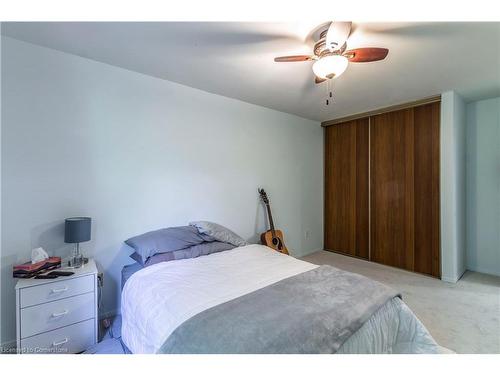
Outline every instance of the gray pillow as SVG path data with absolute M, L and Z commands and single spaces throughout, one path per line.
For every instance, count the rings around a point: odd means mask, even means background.
M 195 258 L 201 256 L 228 250 L 234 249 L 236 247 L 232 244 L 216 241 L 212 242 L 207 242 L 189 247 L 189 248 L 166 253 L 157 254 L 151 257 L 145 262 L 144 266 L 146 267 L 162 262 L 183 259 Z
M 135 252 L 131 254 L 130 257 L 131 258 L 138 263 L 142 265 L 144 265 L 144 262 L 142 258 L 139 253 Z
M 248 243 L 242 238 L 227 228 L 219 224 L 207 221 L 197 221 L 195 222 L 190 222 L 189 225 L 197 228 L 200 234 L 208 235 L 218 241 L 232 244 L 236 246 L 244 246 Z
M 149 232 L 128 239 L 124 242 L 135 250 L 132 258 L 141 264 L 145 263 L 147 259 L 156 254 L 170 252 L 183 249 L 209 241 L 215 241 L 212 237 L 207 234 L 202 234 L 194 228 L 190 226 L 184 226 L 180 227 L 171 227 Z

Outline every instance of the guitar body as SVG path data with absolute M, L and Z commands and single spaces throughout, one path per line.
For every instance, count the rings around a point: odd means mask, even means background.
M 288 249 L 286 247 L 284 243 L 283 237 L 283 233 L 279 230 L 269 230 L 261 234 L 261 242 L 262 244 L 271 248 L 284 254 L 289 255 Z

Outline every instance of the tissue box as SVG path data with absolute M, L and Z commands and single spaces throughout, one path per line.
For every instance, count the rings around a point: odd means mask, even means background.
M 51 257 L 45 260 L 32 264 L 31 262 L 27 262 L 22 264 L 13 266 L 13 278 L 30 278 L 40 273 L 61 267 L 61 257 Z

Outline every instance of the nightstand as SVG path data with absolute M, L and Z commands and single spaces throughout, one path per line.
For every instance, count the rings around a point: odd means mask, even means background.
M 97 278 L 98 272 L 94 259 L 89 259 L 89 262 L 79 269 L 71 269 L 61 268 L 57 270 L 75 272 L 70 276 L 61 276 L 55 279 L 19 279 L 16 285 L 16 327 L 17 347 L 19 353 L 78 353 L 84 351 L 93 344 L 97 343 L 98 331 L 98 282 Z

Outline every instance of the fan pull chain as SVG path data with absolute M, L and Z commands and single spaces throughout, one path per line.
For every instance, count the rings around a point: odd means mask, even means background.
M 326 87 L 327 93 L 326 105 L 328 106 L 331 103 L 329 102 L 333 102 L 333 92 L 332 94 L 333 88 L 333 79 L 329 79 L 328 78 Z
M 327 80 L 326 83 L 326 96 L 327 94 L 326 104 L 328 107 L 329 103 L 328 97 L 329 85 L 329 81 L 331 80 Z
M 333 79 L 328 80 L 330 81 L 329 90 L 329 95 L 330 101 L 332 104 L 334 100 L 333 99 Z

